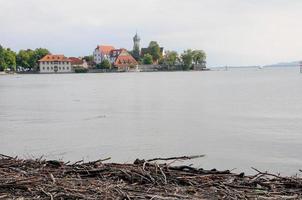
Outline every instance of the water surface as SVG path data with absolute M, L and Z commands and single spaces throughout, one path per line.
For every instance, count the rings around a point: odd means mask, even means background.
M 136 158 L 147 158 L 184 155 L 206 154 L 206 157 L 192 162 L 200 167 L 209 168 L 245 170 L 251 172 L 250 167 L 286 174 L 296 174 L 302 167 L 302 76 L 297 68 L 258 69 L 248 69 L 224 71 L 194 72 L 81 74 L 18 75 L 0 76 L 0 152 L 4 154 L 17 155 L 28 158 L 44 155 L 47 159 L 61 159 L 74 161 L 83 159 L 87 161 L 111 156 L 113 161 L 131 162 Z

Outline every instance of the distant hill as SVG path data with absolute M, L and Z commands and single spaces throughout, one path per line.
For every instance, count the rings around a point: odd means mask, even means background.
M 300 66 L 300 62 L 302 61 L 296 61 L 292 62 L 283 62 L 275 64 L 270 65 L 266 65 L 263 67 L 298 67 Z

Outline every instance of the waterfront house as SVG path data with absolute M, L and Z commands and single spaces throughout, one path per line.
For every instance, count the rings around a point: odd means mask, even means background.
M 39 65 L 40 73 L 65 73 L 72 72 L 71 60 L 66 57 L 63 55 L 50 55 L 50 54 L 45 56 L 37 62 L 39 62 Z
M 71 57 L 69 57 L 70 62 L 71 60 L 71 65 L 73 69 L 76 68 L 83 68 L 88 69 L 88 63 L 86 62 L 87 61 L 81 58 Z
M 113 46 L 105 45 L 98 45 L 94 51 L 93 54 L 94 61 L 96 64 L 100 64 L 103 60 L 108 59 L 106 60 L 110 60 L 110 55 L 111 51 L 115 49 Z
M 136 69 L 138 65 L 138 63 L 130 53 L 125 49 L 116 49 L 111 51 L 111 55 L 110 58 L 112 63 L 114 67 L 118 69 L 118 71 L 127 71 Z
M 99 45 L 95 50 L 93 54 L 94 60 L 96 64 L 100 64 L 102 61 L 107 60 L 111 63 L 111 65 L 119 71 L 127 71 L 135 69 L 137 67 L 138 63 L 129 52 L 125 49 L 124 48 L 116 49 L 113 46 Z

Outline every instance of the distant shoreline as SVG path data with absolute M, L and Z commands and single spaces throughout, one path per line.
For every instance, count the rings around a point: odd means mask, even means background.
M 20 74 L 18 75 L 27 74 L 41 74 L 39 75 L 48 74 L 95 74 L 93 73 L 97 74 L 104 73 L 102 74 L 111 73 L 140 73 L 157 72 L 194 72 L 209 71 L 213 71 L 209 68 L 201 70 L 153 70 L 147 71 L 149 70 L 143 71 L 109 71 L 95 70 L 95 69 L 85 72 L 78 73 L 74 72 L 69 72 L 51 73 L 40 73 L 39 71 L 23 72 L 10 72 L 8 73 L 4 72 L 0 72 L 0 75 L 13 75 Z

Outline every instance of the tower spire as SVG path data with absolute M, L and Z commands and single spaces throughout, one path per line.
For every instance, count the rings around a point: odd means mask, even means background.
M 138 35 L 137 31 L 136 29 L 136 33 L 134 37 L 133 38 L 134 45 L 133 48 L 133 57 L 137 60 L 139 60 L 140 56 L 140 41 L 141 39 Z

